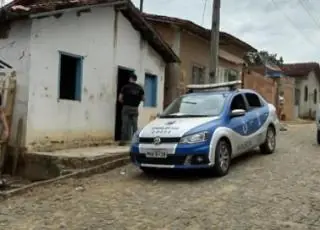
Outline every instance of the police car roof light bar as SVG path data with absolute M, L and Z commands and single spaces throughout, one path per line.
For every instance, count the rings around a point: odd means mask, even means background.
M 208 90 L 212 89 L 227 88 L 230 90 L 230 91 L 238 89 L 236 87 L 237 85 L 241 85 L 242 81 L 240 80 L 236 80 L 238 81 L 233 81 L 220 83 L 210 84 L 195 84 L 187 85 L 187 89 L 190 90 Z

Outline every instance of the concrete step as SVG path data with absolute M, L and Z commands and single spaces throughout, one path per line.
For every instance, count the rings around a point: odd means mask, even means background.
M 62 150 L 51 152 L 38 152 L 26 153 L 23 158 L 23 164 L 18 170 L 18 175 L 31 181 L 35 181 L 46 180 L 77 171 L 83 169 L 90 168 L 120 159 L 124 158 L 129 156 L 129 147 L 111 146 L 101 146 L 99 147 L 94 147 Z
M 62 175 L 50 179 L 38 181 L 28 181 L 23 178 L 19 177 L 13 177 L 9 175 L 3 175 L 2 179 L 6 180 L 4 186 L 0 187 L 0 199 L 2 200 L 10 197 L 16 195 L 22 194 L 36 187 L 43 186 L 51 183 L 55 183 L 59 181 L 71 178 L 81 178 L 90 176 L 96 174 L 104 173 L 111 170 L 124 165 L 130 162 L 130 158 L 127 154 L 126 156 L 91 167 L 83 169 L 73 169 L 69 171 L 66 175 Z

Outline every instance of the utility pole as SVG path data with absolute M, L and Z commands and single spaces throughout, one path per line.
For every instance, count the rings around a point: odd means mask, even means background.
M 219 61 L 218 57 L 219 49 L 219 38 L 220 18 L 220 14 L 221 0 L 213 0 L 212 19 L 211 33 L 210 50 L 210 67 L 209 78 L 206 79 L 206 83 L 210 83 L 211 82 L 215 83 L 217 82 L 217 78 L 216 74 L 218 66 L 218 61 Z
M 140 12 L 143 12 L 143 8 L 144 0 L 140 0 Z

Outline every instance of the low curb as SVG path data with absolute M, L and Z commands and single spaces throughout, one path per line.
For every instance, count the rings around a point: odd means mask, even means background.
M 289 121 L 281 122 L 282 124 L 287 125 L 297 125 L 312 124 L 316 122 L 314 121 L 307 120 L 305 121 Z
M 81 178 L 88 177 L 95 174 L 101 174 L 122 166 L 126 165 L 130 162 L 130 158 L 128 157 L 122 157 L 124 158 L 117 159 L 103 164 L 88 168 L 84 169 L 68 174 L 64 175 L 51 179 L 43 181 L 36 182 L 25 186 L 7 191 L 0 192 L 0 197 L 3 199 L 7 199 L 11 197 L 16 195 L 20 195 L 29 191 L 32 191 L 34 188 L 51 184 L 62 181 L 63 180 L 71 178 Z

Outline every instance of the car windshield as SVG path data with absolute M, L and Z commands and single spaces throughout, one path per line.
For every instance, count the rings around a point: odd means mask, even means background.
M 222 111 L 226 96 L 223 94 L 201 93 L 196 94 L 188 94 L 180 97 L 173 101 L 164 111 L 159 117 L 165 118 L 174 117 L 203 117 L 216 116 L 220 115 L 221 111 Z

